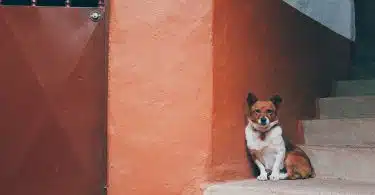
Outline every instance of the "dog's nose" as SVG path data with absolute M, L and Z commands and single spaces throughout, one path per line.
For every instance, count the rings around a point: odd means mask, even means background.
M 267 121 L 268 120 L 264 117 L 263 116 L 260 120 L 260 121 L 262 125 L 266 125 Z

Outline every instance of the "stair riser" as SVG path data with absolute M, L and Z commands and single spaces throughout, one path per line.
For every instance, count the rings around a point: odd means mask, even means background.
M 319 100 L 319 114 L 321 119 L 327 119 L 332 118 L 330 119 L 341 118 L 368 118 L 375 117 L 375 97 L 368 97 L 364 98 L 360 97 L 354 97 L 352 98 L 325 98 Z
M 340 81 L 336 83 L 336 87 L 334 92 L 335 96 L 368 96 L 375 95 L 375 80 L 359 80 L 357 81 Z
M 312 148 L 308 146 L 303 146 L 302 148 L 307 154 L 310 158 L 313 165 L 315 169 L 317 177 L 338 178 L 342 179 L 362 181 L 371 182 L 375 182 L 375 170 L 374 166 L 375 158 L 375 149 L 371 149 L 367 148 L 363 149 L 357 148 Z
M 305 144 L 316 145 L 332 144 L 341 145 L 350 145 L 371 144 L 375 144 L 375 119 L 354 119 L 350 120 L 346 119 L 337 119 L 335 120 L 318 120 L 302 121 L 305 139 Z

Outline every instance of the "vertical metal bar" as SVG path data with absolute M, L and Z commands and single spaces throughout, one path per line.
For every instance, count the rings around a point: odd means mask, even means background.
M 37 4 L 36 0 L 31 0 L 31 4 L 32 6 L 36 6 L 36 2 Z
M 70 0 L 65 0 L 65 7 L 70 7 L 71 5 L 71 4 Z

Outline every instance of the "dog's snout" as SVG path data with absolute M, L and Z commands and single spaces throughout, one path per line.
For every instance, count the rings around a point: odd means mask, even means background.
M 260 123 L 263 125 L 266 125 L 267 121 L 267 118 L 263 117 L 260 119 Z

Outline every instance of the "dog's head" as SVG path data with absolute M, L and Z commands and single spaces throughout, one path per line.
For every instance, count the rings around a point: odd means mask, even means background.
M 264 101 L 258 100 L 258 99 L 254 94 L 250 93 L 249 92 L 247 99 L 248 109 L 249 107 L 248 119 L 251 124 L 256 130 L 264 132 L 269 130 L 272 127 L 277 124 L 278 124 L 278 114 L 277 116 L 279 106 L 282 101 L 282 99 L 279 95 L 275 95 L 273 96 L 268 100 L 262 100 Z

